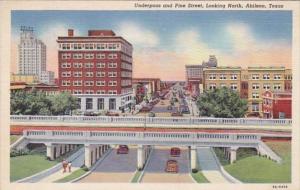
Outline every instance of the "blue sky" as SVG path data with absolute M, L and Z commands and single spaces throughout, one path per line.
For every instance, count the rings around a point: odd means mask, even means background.
M 274 47 L 291 49 L 292 33 L 292 11 L 20 11 L 12 11 L 12 35 L 13 41 L 18 42 L 19 29 L 21 25 L 30 26 L 34 27 L 36 35 L 45 42 L 49 50 L 54 49 L 56 44 L 56 39 L 58 35 L 66 35 L 68 28 L 75 28 L 75 35 L 86 35 L 88 29 L 111 29 L 132 43 L 134 47 L 134 56 L 139 64 L 154 64 L 145 59 L 156 57 L 157 65 L 168 62 L 179 65 L 175 70 L 177 71 L 183 68 L 185 64 L 196 64 L 206 60 L 209 54 L 215 54 L 223 65 L 227 65 L 232 64 L 236 60 L 241 64 L 246 66 L 254 62 L 258 64 L 268 65 L 273 64 L 277 65 L 284 64 L 282 61 L 291 58 L 282 57 L 269 59 L 267 54 L 274 54 Z M 180 62 L 171 57 L 175 57 L 179 54 L 185 55 L 177 58 L 182 61 Z M 258 53 L 262 52 L 266 54 L 256 58 Z M 54 68 L 50 53 L 48 58 Z M 288 53 L 283 56 L 290 55 Z
M 186 28 L 193 28 L 200 31 L 202 35 L 202 40 L 208 44 L 213 48 L 220 48 L 226 49 L 231 48 L 230 40 L 224 33 L 225 24 L 234 22 L 245 23 L 250 26 L 254 33 L 255 37 L 259 40 L 263 40 L 282 39 L 291 44 L 292 34 L 292 19 L 290 11 L 13 11 L 12 16 L 12 23 L 13 33 L 18 33 L 20 25 L 28 25 L 34 27 L 37 35 L 41 33 L 45 25 L 50 25 L 58 22 L 65 23 L 69 26 L 80 30 L 81 34 L 86 34 L 88 29 L 96 29 L 101 28 L 112 29 L 116 29 L 119 23 L 129 21 L 138 23 L 157 33 L 163 41 L 160 44 L 161 47 L 168 48 L 170 39 L 171 41 L 179 30 Z

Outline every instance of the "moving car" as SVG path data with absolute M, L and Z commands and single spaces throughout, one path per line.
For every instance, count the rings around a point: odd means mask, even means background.
M 119 145 L 119 146 L 117 150 L 117 154 L 128 154 L 129 149 L 127 145 Z
M 180 155 L 180 148 L 174 147 L 172 147 L 170 151 L 170 155 L 173 157 L 179 157 Z
M 166 164 L 165 172 L 178 173 L 178 164 L 176 160 L 168 160 Z

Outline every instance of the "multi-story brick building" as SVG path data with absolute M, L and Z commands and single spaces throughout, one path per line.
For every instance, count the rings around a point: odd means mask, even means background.
M 214 67 L 212 68 L 204 68 L 204 89 L 206 90 L 210 90 L 215 89 L 221 87 L 227 87 L 240 93 L 241 89 L 241 67 Z
M 133 49 L 131 44 L 122 37 L 118 36 L 111 30 L 89 30 L 87 36 L 74 36 L 74 31 L 70 29 L 68 31 L 68 36 L 58 37 L 57 41 L 59 46 L 58 56 L 59 68 L 59 76 L 58 80 L 60 91 L 68 91 L 77 96 L 79 99 L 82 111 L 93 111 L 106 110 L 117 111 L 126 109 L 131 106 L 133 93 L 132 90 L 132 53 Z
M 263 117 L 266 118 L 272 118 L 276 119 L 281 118 L 291 118 L 292 116 L 292 95 L 291 91 L 278 92 L 266 91 L 265 91 L 262 96 L 263 102 L 262 108 L 263 112 Z
M 187 88 L 191 93 L 191 94 L 196 96 L 199 95 L 200 91 L 200 84 L 204 83 L 203 82 L 203 66 L 201 65 L 185 65 L 186 75 Z
M 256 113 L 261 116 L 263 115 L 262 112 L 262 95 L 265 91 L 269 90 L 276 91 L 284 91 L 284 83 L 285 67 L 248 67 L 248 96 L 249 112 Z
M 291 91 L 292 89 L 292 71 L 291 69 L 287 69 L 285 70 L 284 83 L 284 89 L 287 91 Z
M 262 94 L 266 91 L 271 90 L 275 92 L 281 92 L 285 90 L 292 90 L 292 74 L 290 69 L 285 69 L 285 67 L 249 67 L 246 69 L 242 69 L 239 67 L 217 67 L 215 68 L 204 68 L 204 89 L 208 90 L 213 89 L 224 86 L 237 91 L 240 95 L 241 98 L 248 99 L 248 109 L 249 113 L 253 113 L 259 116 L 263 116 L 262 105 Z
M 191 94 L 193 96 L 198 96 L 199 94 L 203 92 L 203 76 L 203 69 L 206 68 L 217 67 L 217 60 L 215 55 L 211 55 L 210 54 L 209 59 L 207 62 L 203 61 L 202 64 L 203 65 L 187 65 L 185 66 L 186 76 L 186 85 L 187 89 Z

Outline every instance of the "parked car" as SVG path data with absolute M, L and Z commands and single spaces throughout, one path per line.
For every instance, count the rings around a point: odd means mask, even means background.
M 180 151 L 181 153 L 180 148 L 176 147 L 172 147 L 170 151 L 170 155 L 173 157 L 179 157 L 180 155 Z
M 119 113 L 112 112 L 108 112 L 107 111 L 106 116 L 119 116 Z
M 178 112 L 174 112 L 170 115 L 176 117 L 178 117 L 182 116 L 184 115 Z
M 84 111 L 84 116 L 98 116 L 98 114 L 90 111 L 86 111 L 85 113 Z
M 166 164 L 165 172 L 178 173 L 178 164 L 176 160 L 168 160 Z
M 129 149 L 127 145 L 119 145 L 119 146 L 117 150 L 117 154 L 128 154 Z

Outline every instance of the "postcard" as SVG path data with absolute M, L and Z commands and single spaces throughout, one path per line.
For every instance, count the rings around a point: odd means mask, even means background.
M 1 8 L 1 189 L 69 188 L 74 189 L 98 188 L 102 189 L 164 189 L 168 188 L 179 189 L 299 189 L 299 116 L 299 52 L 300 48 L 299 31 L 299 1 L 137 1 L 1 1 Z

